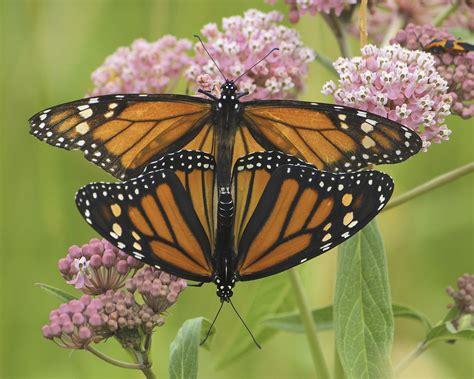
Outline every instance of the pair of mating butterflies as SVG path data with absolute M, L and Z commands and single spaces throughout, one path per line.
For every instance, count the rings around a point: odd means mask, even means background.
M 220 300 L 230 300 L 235 281 L 257 279 L 285 270 L 325 252 L 351 236 L 369 222 L 384 206 L 392 194 L 393 184 L 387 175 L 374 171 L 340 174 L 329 173 L 356 171 L 370 164 L 398 163 L 421 150 L 421 140 L 416 134 L 400 124 L 368 112 L 342 106 L 282 100 L 239 102 L 244 93 L 238 93 L 234 82 L 227 79 L 218 98 L 202 90 L 210 99 L 176 95 L 111 95 L 80 100 L 40 112 L 30 119 L 31 133 L 38 138 L 61 148 L 82 150 L 86 158 L 125 182 L 117 183 L 93 183 L 82 188 L 77 195 L 77 204 L 86 221 L 102 235 L 124 251 L 145 262 L 187 279 L 215 283 Z

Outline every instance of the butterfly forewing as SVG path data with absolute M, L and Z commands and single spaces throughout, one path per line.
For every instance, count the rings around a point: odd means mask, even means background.
M 210 120 L 211 106 L 208 100 L 188 96 L 172 95 L 111 95 L 84 99 L 54 107 L 38 113 L 30 119 L 31 133 L 38 138 L 52 145 L 70 150 L 79 149 L 84 152 L 85 157 L 116 177 L 122 179 L 139 175 L 146 165 L 162 154 L 179 150 L 196 138 L 202 141 L 202 148 L 209 146 L 209 139 L 201 136 L 203 129 L 207 131 L 211 128 Z
M 195 204 L 204 204 L 205 199 L 196 198 L 194 192 L 203 186 L 206 173 L 214 171 L 210 168 L 209 158 L 204 160 L 202 153 L 190 152 L 180 158 L 177 153 L 172 161 L 175 172 L 169 168 L 154 170 L 150 167 L 144 175 L 123 183 L 92 183 L 82 188 L 76 196 L 76 203 L 85 220 L 104 237 L 108 239 L 125 252 L 145 262 L 187 279 L 204 282 L 212 279 L 212 243 L 210 238 L 209 221 L 198 212 L 205 212 L 206 205 L 198 208 Z
M 371 164 L 397 163 L 406 159 L 418 152 L 421 148 L 421 140 L 414 132 L 400 124 L 383 117 L 361 110 L 335 105 L 303 102 L 297 101 L 274 101 L 254 101 L 245 103 L 244 121 L 255 139 L 268 150 L 277 150 L 294 155 L 314 165 L 319 169 L 328 171 L 343 172 L 354 171 Z
M 283 165 L 274 171 L 253 212 L 247 223 L 238 222 L 245 229 L 237 232 L 241 237 L 238 244 L 237 271 L 241 280 L 250 280 L 274 274 L 304 262 L 321 254 L 347 239 L 367 224 L 385 205 L 393 192 L 393 182 L 389 176 L 375 171 L 367 171 L 343 175 L 322 172 L 310 167 L 289 165 Z M 238 189 L 242 191 L 252 191 L 252 183 L 240 181 L 240 185 L 250 187 Z

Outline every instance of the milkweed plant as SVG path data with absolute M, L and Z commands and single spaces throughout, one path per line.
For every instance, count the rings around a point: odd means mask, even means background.
M 423 151 L 427 152 L 432 144 L 447 141 L 452 132 L 447 116 L 453 115 L 468 119 L 474 115 L 474 52 L 432 54 L 423 48 L 434 39 L 456 39 L 449 27 L 473 31 L 474 3 L 467 1 L 428 1 L 284 0 L 288 7 L 287 22 L 284 15 L 276 11 L 265 13 L 252 8 L 241 15 L 223 18 L 221 26 L 211 22 L 200 29 L 208 50 L 229 78 L 235 78 L 272 48 L 278 47 L 279 51 L 251 70 L 239 83 L 240 89 L 249 92 L 252 99 L 296 99 L 309 84 L 308 65 L 315 60 L 327 68 L 317 71 L 321 76 L 329 71 L 337 77 L 326 82 L 320 90 L 332 102 L 369 111 L 399 122 L 417 132 L 423 140 Z M 434 324 L 414 308 L 391 303 L 384 248 L 377 224 L 373 222 L 339 248 L 334 304 L 325 308 L 310 310 L 298 272 L 290 269 L 287 281 L 293 290 L 287 295 L 297 300 L 294 312 L 278 314 L 278 307 L 250 323 L 258 338 L 266 333 L 266 342 L 279 331 L 305 330 L 317 378 L 388 378 L 399 373 L 433 344 L 474 339 L 474 276 L 466 273 L 457 279 L 457 289 L 447 287 L 447 295 L 452 298 L 446 317 Z M 173 307 L 187 286 L 186 280 L 148 266 L 127 255 L 105 240 L 93 239 L 80 247 L 73 245 L 58 263 L 59 273 L 75 294 L 44 284 L 38 285 L 64 301 L 51 312 L 42 330 L 43 336 L 65 349 L 86 351 L 111 364 L 128 369 L 141 370 L 147 378 L 154 378 L 151 349 L 152 337 L 173 314 Z M 136 40 L 129 46 L 117 48 L 91 75 L 94 88 L 88 94 L 92 96 L 117 93 L 172 93 L 180 79 L 185 78 L 189 93 L 197 94 L 199 88 L 218 94 L 222 77 L 199 43 L 166 35 L 156 41 Z M 193 378 L 197 377 L 199 344 L 210 323 L 202 317 L 185 321 L 172 344 L 169 362 L 170 378 Z M 322 17 L 337 38 L 341 56 L 333 62 L 304 44 L 297 30 L 299 20 L 304 17 Z M 417 319 L 426 328 L 425 337 L 401 362 L 391 362 L 390 355 L 394 339 L 394 320 L 397 316 Z M 396 198 L 385 210 L 395 207 L 428 191 L 473 171 L 472 163 L 445 174 Z M 336 347 L 334 375 L 330 375 L 325 355 L 318 338 L 318 326 L 334 329 Z M 119 361 L 100 351 L 100 344 L 117 341 L 132 357 L 130 362 Z M 360 38 L 360 46 L 353 54 L 347 41 L 355 36 Z M 240 357 L 254 347 L 250 340 L 235 355 Z M 266 0 L 272 5 L 277 0 Z

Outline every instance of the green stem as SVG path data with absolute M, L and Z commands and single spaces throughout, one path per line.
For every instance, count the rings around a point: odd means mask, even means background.
M 474 161 L 467 164 L 444 174 L 437 177 L 403 194 L 396 198 L 392 201 L 385 207 L 383 211 L 389 210 L 425 193 L 437 188 L 443 185 L 453 181 L 474 171 Z
M 403 26 L 405 22 L 405 18 L 401 17 L 399 13 L 397 13 L 397 14 L 393 16 L 381 43 L 381 47 L 383 47 L 387 46 L 390 42 L 390 41 L 397 33 Z
M 337 346 L 335 346 L 334 353 L 334 379 L 345 379 L 345 375 L 344 370 L 341 363 L 338 353 L 337 348 Z
M 340 52 L 342 57 L 350 58 L 352 54 L 349 44 L 348 45 L 347 33 L 343 26 L 335 15 L 331 13 L 330 15 L 322 13 L 323 18 L 333 32 L 339 46 Z
M 457 10 L 461 2 L 462 1 L 458 0 L 453 3 L 447 6 L 443 12 L 436 17 L 433 23 L 435 27 L 440 27 L 449 16 Z
M 111 364 L 122 368 L 131 369 L 135 369 L 142 370 L 146 367 L 142 364 L 134 364 L 117 360 L 113 358 L 112 358 L 96 349 L 90 346 L 86 346 L 84 349 L 88 351 L 96 356 L 101 359 Z
M 145 352 L 147 355 L 148 357 L 148 354 L 151 348 L 152 338 L 152 334 L 150 333 L 151 334 L 146 334 L 145 338 L 144 347 Z
M 422 341 L 424 342 L 419 343 L 415 349 L 406 356 L 394 367 L 394 371 L 396 376 L 399 376 L 404 369 L 405 369 L 417 358 L 426 350 L 427 346 L 426 341 Z
M 288 272 L 295 296 L 296 302 L 301 316 L 308 341 L 316 373 L 317 379 L 329 379 L 329 372 L 324 357 L 318 337 L 316 327 L 307 299 L 306 299 L 302 283 L 300 277 L 295 269 L 290 269 Z
M 333 63 L 327 56 L 316 53 L 316 60 L 320 62 L 323 67 L 324 67 L 333 74 L 336 75 L 338 75 L 336 70 L 333 65 Z
M 143 351 L 137 350 L 132 349 L 132 352 L 138 364 L 142 366 L 141 370 L 147 379 L 156 379 L 156 377 L 154 373 L 151 369 L 151 364 L 149 361 L 148 353 L 147 351 Z

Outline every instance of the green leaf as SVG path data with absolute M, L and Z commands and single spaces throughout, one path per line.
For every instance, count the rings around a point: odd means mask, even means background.
M 202 317 L 197 317 L 199 318 L 190 319 L 184 322 L 170 346 L 169 377 L 171 379 L 193 379 L 197 378 L 198 366 L 198 351 L 200 343 L 202 339 L 208 331 L 211 324 L 208 320 Z M 209 340 L 205 343 L 208 344 Z
M 394 325 L 385 255 L 382 240 L 374 220 L 361 231 L 342 245 L 339 250 L 334 306 L 334 319 L 337 350 L 347 378 L 376 378 L 380 379 L 391 377 L 390 358 L 391 347 L 393 342 Z
M 77 299 L 78 298 L 60 289 L 46 284 L 40 283 L 35 283 L 36 286 L 44 290 L 50 294 L 51 294 L 62 301 L 67 302 L 71 301 L 72 300 Z
M 305 331 L 300 316 L 299 312 L 290 312 L 286 313 L 278 314 L 276 316 L 265 319 L 262 322 L 269 327 L 284 331 L 298 333 L 304 333 Z M 323 331 L 333 329 L 333 306 L 327 306 L 327 307 L 315 309 L 311 312 L 318 331 Z M 428 319 L 415 310 L 407 306 L 395 304 L 392 304 L 392 310 L 395 317 L 406 318 L 415 320 L 421 322 L 428 330 L 431 329 L 431 325 Z
M 408 306 L 397 304 L 392 304 L 392 309 L 394 317 L 401 318 L 405 318 L 410 319 L 421 322 L 428 330 L 432 328 L 431 323 L 428 318 L 416 310 Z
M 286 312 L 288 313 L 277 314 L 276 316 L 264 319 L 262 323 L 267 326 L 272 328 L 289 332 L 300 333 L 304 333 L 305 331 L 299 312 Z M 312 312 L 314 321 L 317 325 L 317 330 L 320 331 L 328 330 L 333 328 L 333 306 L 328 306 L 323 308 L 315 309 Z
M 450 322 L 443 322 L 443 323 L 431 329 L 426 338 L 424 342 L 428 345 L 438 341 L 464 340 L 474 340 L 474 329 L 467 329 L 458 331 L 454 329 L 454 328 Z
M 293 298 L 290 293 L 291 287 L 290 282 L 285 274 L 281 274 L 270 278 L 262 280 L 254 284 L 256 288 L 251 291 L 256 293 L 247 313 L 243 317 L 243 318 L 259 343 L 262 344 L 272 338 L 278 331 L 261 323 L 263 319 L 281 312 L 288 311 L 294 307 Z M 247 334 L 243 326 L 237 327 L 240 323 L 236 316 L 235 324 L 237 326 L 233 329 L 237 330 L 229 341 L 225 353 L 221 354 L 219 360 L 216 365 L 216 369 L 220 369 L 237 360 L 243 355 L 250 351 L 253 351 L 256 347 L 251 338 Z
M 457 38 L 462 40 L 463 42 L 474 43 L 474 35 L 469 29 L 465 28 L 454 28 L 454 27 L 448 29 L 449 33 L 453 35 Z

